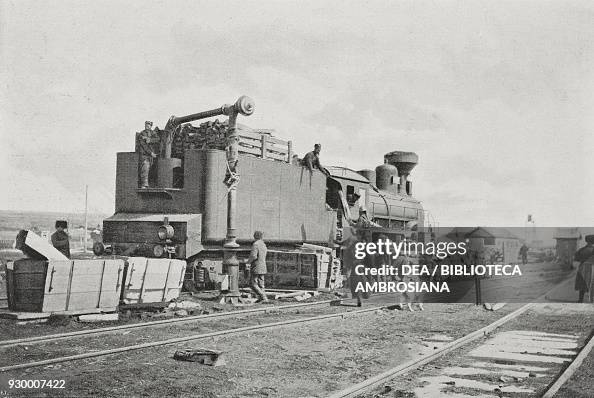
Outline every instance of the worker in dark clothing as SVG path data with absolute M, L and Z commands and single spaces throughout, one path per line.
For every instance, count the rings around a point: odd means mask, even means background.
M 145 121 L 145 128 L 139 135 L 138 150 L 140 155 L 139 158 L 139 175 L 141 188 L 149 188 L 149 175 L 151 167 L 153 163 L 153 159 L 157 157 L 157 155 L 153 149 L 152 144 L 155 134 L 155 133 L 151 128 L 153 124 L 151 121 Z
M 69 236 L 66 231 L 67 227 L 67 221 L 59 220 L 55 224 L 56 231 L 51 236 L 51 241 L 53 246 L 67 257 L 70 258 Z
M 584 296 L 589 295 L 587 302 L 594 303 L 594 235 L 588 235 L 584 238 L 587 244 L 576 252 L 575 256 L 575 260 L 580 262 L 576 276 L 575 283 L 575 288 L 579 293 L 578 303 L 584 302 Z
M 313 173 L 313 169 L 316 168 L 322 172 L 327 176 L 329 176 L 329 172 L 324 168 L 322 166 L 319 159 L 319 155 L 321 150 L 321 144 L 315 144 L 313 151 L 307 153 L 304 157 L 302 161 L 302 166 L 307 167 L 311 174 Z
M 263 232 L 255 230 L 254 235 L 255 242 L 253 243 L 250 255 L 246 263 L 251 265 L 251 281 L 250 286 L 259 298 L 258 302 L 268 303 L 269 301 L 265 292 L 265 276 L 267 272 L 266 260 L 267 248 L 263 240 Z
M 522 264 L 525 265 L 528 263 L 528 252 L 529 248 L 524 244 L 520 247 L 520 251 L 519 252 L 521 256 L 522 260 Z

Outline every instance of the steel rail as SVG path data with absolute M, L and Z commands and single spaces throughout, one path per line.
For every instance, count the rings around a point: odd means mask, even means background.
M 137 323 L 133 324 L 115 326 L 56 334 L 18 339 L 0 341 L 0 349 L 22 345 L 39 344 L 80 337 L 83 336 L 107 334 L 123 330 L 142 328 L 163 325 L 178 323 L 185 323 L 216 318 L 230 318 L 275 310 L 284 310 L 328 304 L 336 300 L 324 300 L 316 302 L 301 303 L 279 306 L 271 306 L 238 311 L 223 312 L 219 313 L 193 316 Z
M 350 398 L 355 397 L 379 386 L 385 382 L 397 376 L 415 369 L 418 367 L 433 361 L 446 354 L 456 349 L 480 338 L 494 329 L 515 318 L 529 309 L 535 304 L 529 303 L 509 314 L 482 328 L 468 334 L 436 350 L 431 354 L 425 357 L 408 361 L 400 365 L 368 379 L 364 381 L 332 394 L 327 398 Z
M 180 343 L 212 337 L 225 335 L 229 335 L 274 328 L 299 323 L 306 323 L 347 316 L 380 310 L 390 307 L 390 306 L 375 307 L 338 313 L 334 314 L 329 314 L 306 318 L 283 321 L 224 330 L 181 337 L 145 343 L 105 350 L 54 358 L 50 359 L 0 367 L 0 373 L 15 370 L 42 366 L 96 357 L 116 354 L 131 351 L 144 349 Z
M 586 357 L 587 357 L 594 347 L 594 333 L 592 333 L 589 338 L 589 340 L 582 348 L 579 353 L 574 359 L 569 366 L 565 369 L 553 383 L 549 385 L 545 392 L 542 394 L 541 398 L 553 398 L 554 396 L 567 380 L 569 380 L 573 374 L 577 371 L 583 362 Z
M 468 334 L 436 350 L 431 354 L 425 357 L 408 361 L 400 365 L 352 386 L 329 395 L 327 398 L 353 398 L 358 396 L 380 386 L 385 382 L 392 379 L 397 376 L 410 372 L 420 366 L 427 364 L 456 349 L 475 341 L 509 321 L 517 317 L 531 308 L 537 303 L 545 299 L 547 295 L 561 284 L 569 280 L 572 276 L 568 276 L 559 282 L 546 292 L 534 300 L 535 302 L 526 304 L 518 309 L 507 315 L 482 328 Z

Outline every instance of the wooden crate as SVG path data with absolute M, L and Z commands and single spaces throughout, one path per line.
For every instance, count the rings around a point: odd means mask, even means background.
M 53 313 L 56 312 L 76 312 L 80 313 L 99 310 L 107 312 L 116 310 L 119 300 L 119 295 L 124 267 L 124 260 L 40 260 L 22 259 L 10 263 L 7 269 L 8 294 L 9 310 L 16 311 Z
M 124 303 L 129 304 L 152 303 L 169 301 L 178 297 L 181 292 L 183 282 L 186 269 L 186 263 L 184 260 L 170 259 L 160 259 L 140 257 L 130 257 L 127 262 L 125 281 L 122 296 Z

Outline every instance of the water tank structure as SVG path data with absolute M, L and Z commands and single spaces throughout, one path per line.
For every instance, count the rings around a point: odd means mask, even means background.
M 397 193 L 397 188 L 394 184 L 395 177 L 397 176 L 398 172 L 397 168 L 393 165 L 386 163 L 376 167 L 375 174 L 376 172 L 376 185 L 378 189 L 389 192 L 393 193 Z
M 400 182 L 398 188 L 398 193 L 402 195 L 412 195 L 412 182 L 408 181 L 408 177 L 413 168 L 418 164 L 418 156 L 415 152 L 394 151 L 384 155 L 384 158 L 387 163 L 396 167 L 400 178 Z

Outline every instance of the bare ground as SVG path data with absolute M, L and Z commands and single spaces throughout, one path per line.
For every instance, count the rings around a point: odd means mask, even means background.
M 491 335 L 504 331 L 515 330 L 522 330 L 554 333 L 579 334 L 581 347 L 594 329 L 594 308 L 588 305 L 566 304 L 538 304 L 535 308 L 510 321 L 494 331 Z M 381 387 L 363 396 L 365 398 L 416 397 L 414 390 L 424 384 L 420 379 L 427 376 L 440 375 L 442 369 L 447 367 L 460 366 L 465 367 L 469 360 L 465 355 L 469 350 L 483 344 L 489 335 L 472 344 L 461 348 L 434 362 L 387 382 Z M 594 382 L 592 378 L 592 353 L 571 380 L 559 391 L 556 397 L 569 398 L 594 398 Z M 499 393 L 500 397 L 526 398 L 542 395 L 549 384 L 553 382 L 569 363 L 556 365 L 550 363 L 546 365 L 555 370 L 545 378 L 529 378 L 524 380 L 520 386 L 535 389 L 536 395 L 524 393 Z M 465 377 L 469 379 L 494 384 L 501 384 L 498 378 L 490 374 Z M 478 392 L 463 388 L 452 386 L 445 391 L 453 394 L 457 393 L 473 395 Z
M 380 311 L 357 316 L 247 333 L 87 360 L 9 373 L 8 377 L 33 378 L 66 378 L 66 389 L 59 391 L 21 391 L 22 396 L 185 396 L 208 397 L 295 397 L 322 396 L 366 379 L 386 369 L 434 350 L 436 346 L 431 341 L 431 335 L 442 334 L 457 338 L 489 323 L 513 310 L 516 306 L 509 305 L 499 312 L 488 312 L 472 305 L 462 304 L 427 304 L 425 312 Z M 211 367 L 189 362 L 179 362 L 171 358 L 176 349 L 202 347 L 225 351 L 227 366 Z M 161 338 L 167 338 L 171 331 L 163 328 Z

